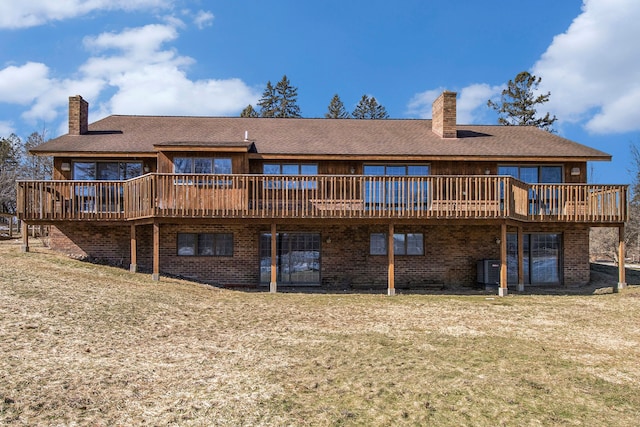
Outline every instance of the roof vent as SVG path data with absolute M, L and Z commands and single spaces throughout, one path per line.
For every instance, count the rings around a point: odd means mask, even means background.
M 249 141 L 249 139 L 248 130 L 245 130 L 244 141 Z

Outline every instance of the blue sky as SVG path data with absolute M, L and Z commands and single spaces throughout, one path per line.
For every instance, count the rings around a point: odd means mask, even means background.
M 0 2 L 0 137 L 14 132 L 25 139 L 31 132 L 45 130 L 49 138 L 65 133 L 68 95 L 80 94 L 90 102 L 90 122 L 111 114 L 146 114 L 236 116 L 247 104 L 257 102 L 268 80 L 275 84 L 285 73 L 299 92 L 299 103 L 303 117 L 322 117 L 332 96 L 337 93 L 350 111 L 364 94 L 375 96 L 393 118 L 430 118 L 430 102 L 444 89 L 458 92 L 458 122 L 462 124 L 495 124 L 498 117 L 486 107 L 486 99 L 497 97 L 507 81 L 525 69 L 542 78 L 541 91 L 551 91 L 551 99 L 540 112 L 549 111 L 560 119 L 556 127 L 562 136 L 613 154 L 613 162 L 594 162 L 589 181 L 600 183 L 628 183 L 631 179 L 630 143 L 640 144 L 640 28 L 640 3 L 636 0 L 540 0 L 533 2 L 458 0 L 350 0 L 301 1 L 297 0 L 231 0 L 223 1 L 187 0 L 31 0 Z

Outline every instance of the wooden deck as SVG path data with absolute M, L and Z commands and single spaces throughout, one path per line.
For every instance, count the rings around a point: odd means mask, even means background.
M 627 219 L 627 185 L 555 184 L 527 184 L 507 176 L 438 176 L 416 177 L 240 175 L 206 175 L 148 174 L 128 181 L 19 181 L 18 186 L 18 217 L 27 221 L 49 222 L 74 220 L 109 221 L 126 221 L 144 218 L 262 218 L 267 219 L 312 218 L 483 219 L 507 219 L 540 222 L 624 223 Z

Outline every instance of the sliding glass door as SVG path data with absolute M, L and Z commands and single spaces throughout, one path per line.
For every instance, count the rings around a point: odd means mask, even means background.
M 523 234 L 523 258 L 524 284 L 544 285 L 545 284 L 556 285 L 561 284 L 561 257 L 562 251 L 561 247 L 562 235 L 549 233 Z M 507 237 L 507 256 L 508 282 L 514 284 L 518 283 L 518 264 L 517 241 L 517 234 L 511 232 Z
M 320 285 L 320 233 L 276 233 L 276 258 L 277 280 L 278 284 L 287 285 Z M 260 237 L 260 277 L 261 283 L 269 283 L 271 275 L 271 233 L 262 233 Z

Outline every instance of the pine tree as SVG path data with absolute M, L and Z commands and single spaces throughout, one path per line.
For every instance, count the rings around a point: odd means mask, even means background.
M 385 108 L 385 107 L 378 103 L 375 97 L 371 97 L 369 103 L 371 113 L 371 119 L 387 119 L 389 116 Z
M 534 126 L 552 132 L 554 131 L 552 127 L 553 123 L 557 120 L 556 116 L 551 117 L 548 111 L 544 117 L 536 117 L 536 105 L 548 102 L 550 94 L 550 92 L 536 96 L 534 93 L 542 79 L 524 71 L 518 74 L 513 81 L 509 80 L 507 88 L 502 91 L 500 103 L 496 103 L 490 100 L 487 101 L 487 105 L 495 110 L 499 115 L 498 122 L 502 125 Z
M 241 112 L 240 117 L 247 118 L 252 118 L 259 117 L 259 113 L 255 110 L 251 104 L 250 104 Z
M 300 108 L 297 104 L 297 88 L 292 86 L 286 75 L 284 75 L 281 81 L 277 83 L 275 90 L 277 95 L 278 103 L 274 117 L 283 118 L 301 118 Z
M 276 118 L 301 118 L 300 108 L 297 104 L 297 88 L 292 86 L 286 75 L 284 75 L 281 81 L 277 83 L 275 87 L 269 81 L 263 93 L 262 97 L 257 104 L 260 108 L 259 113 L 259 117 Z
M 260 108 L 260 117 L 274 117 L 278 103 L 278 98 L 275 89 L 272 85 L 269 80 L 263 93 L 262 97 L 257 104 Z
M 370 97 L 364 94 L 352 114 L 353 118 L 360 119 L 385 119 L 389 117 L 384 106 L 380 105 L 374 97 Z
M 328 107 L 328 111 L 325 115 L 325 118 L 336 119 L 343 119 L 350 118 L 350 114 L 346 110 L 343 103 L 340 98 L 338 94 L 335 94 L 331 100 Z

